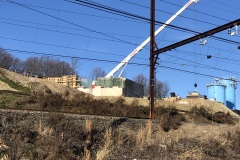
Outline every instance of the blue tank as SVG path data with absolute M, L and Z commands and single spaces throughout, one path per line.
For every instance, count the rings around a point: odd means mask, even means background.
M 220 82 L 224 84 L 226 87 L 226 106 L 230 109 L 232 110 L 236 109 L 236 93 L 235 91 L 237 87 L 237 79 L 232 77 L 228 78 L 220 79 Z
M 215 83 L 207 85 L 208 93 L 208 99 L 216 100 L 217 101 L 222 103 L 226 105 L 226 86 L 218 82 L 215 82 Z

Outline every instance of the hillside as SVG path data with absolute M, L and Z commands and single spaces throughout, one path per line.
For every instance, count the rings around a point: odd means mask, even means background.
M 69 96 L 71 97 L 78 93 L 78 91 L 67 87 L 57 83 L 43 79 L 39 78 L 33 77 L 24 76 L 23 74 L 19 74 L 2 68 L 0 68 L 0 77 L 7 78 L 23 86 L 28 87 L 31 91 L 32 93 L 39 94 L 59 94 Z M 1 89 L 2 90 L 17 90 L 15 89 L 14 89 L 0 81 Z
M 0 159 L 44 159 L 53 160 L 58 159 L 69 160 L 86 159 L 84 160 L 97 159 L 162 159 L 166 160 L 179 159 L 240 159 L 240 129 L 239 116 L 221 104 L 214 101 L 190 99 L 192 100 L 182 99 L 173 102 L 162 100 L 156 100 L 155 114 L 156 116 L 154 120 L 148 120 L 149 108 L 147 99 L 141 98 L 113 97 L 95 97 L 53 82 L 33 77 L 27 77 L 4 69 L 0 69 L 0 155 Z
M 93 98 L 92 96 L 74 89 L 65 86 L 54 82 L 39 78 L 33 77 L 29 77 L 4 69 L 0 68 L 0 78 L 6 78 L 13 81 L 14 82 L 30 89 L 30 93 L 37 95 L 53 95 L 57 94 L 64 98 L 71 99 L 78 95 L 79 94 Z M 206 110 L 214 113 L 219 112 L 229 113 L 232 115 L 237 116 L 237 115 L 222 104 L 217 102 L 207 100 L 193 99 L 182 99 L 174 102 L 162 100 L 156 100 L 155 102 L 155 106 L 156 108 L 163 107 L 172 107 L 172 106 L 176 107 L 176 109 L 183 111 L 189 111 L 194 107 L 204 107 Z M 126 105 L 130 105 L 133 103 L 138 103 L 134 105 L 139 105 L 144 107 L 148 107 L 149 106 L 149 102 L 147 99 L 143 98 L 138 98 L 122 97 L 119 99 L 123 99 L 123 101 Z M 0 90 L 18 91 L 18 90 L 12 87 L 0 80 Z M 110 103 L 114 103 L 118 101 L 119 97 L 94 97 L 94 99 L 99 100 L 106 100 L 110 102 Z

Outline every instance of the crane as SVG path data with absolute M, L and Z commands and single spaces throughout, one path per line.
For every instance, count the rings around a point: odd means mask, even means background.
M 139 52 L 143 49 L 142 48 L 146 46 L 150 41 L 150 35 L 146 40 L 137 47 L 122 61 L 112 70 L 105 76 L 106 78 L 113 77 L 114 74 L 122 67 L 127 65 L 127 64 L 130 60 L 132 58 Z M 154 35 L 156 36 L 158 34 L 169 24 L 180 14 L 189 6 L 194 2 L 195 3 L 196 3 L 200 0 L 191 0 L 187 3 L 177 12 L 164 24 L 158 29 L 155 31 Z M 124 67 L 123 69 L 120 73 L 118 77 L 121 77 L 122 71 L 123 73 Z

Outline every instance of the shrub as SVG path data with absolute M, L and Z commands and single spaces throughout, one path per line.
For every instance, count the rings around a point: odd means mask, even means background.
M 182 122 L 185 121 L 185 117 L 181 114 L 176 109 L 172 108 L 170 109 L 169 110 L 169 111 L 164 114 L 163 115 L 161 119 L 161 122 L 160 123 L 163 130 L 167 132 L 171 129 L 174 129 L 175 130 L 179 128 L 180 125 L 181 127 Z
M 227 114 L 222 112 L 210 113 L 208 111 L 202 107 L 201 108 L 193 107 L 189 113 L 188 114 L 191 118 L 193 121 L 203 123 L 208 123 L 212 122 L 228 124 L 234 124 L 236 123 L 236 119 L 228 113 Z

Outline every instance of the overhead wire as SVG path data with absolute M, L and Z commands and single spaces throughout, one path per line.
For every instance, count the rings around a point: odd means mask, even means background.
M 171 54 L 172 55 L 168 55 L 166 52 L 165 56 L 166 55 L 180 59 L 184 61 L 193 63 L 194 64 L 198 64 L 199 66 L 203 66 L 209 69 L 217 70 L 220 71 L 224 72 L 231 73 L 235 74 L 240 75 L 240 72 L 232 71 L 227 70 L 213 67 L 208 65 L 204 65 L 206 64 L 196 62 L 196 60 L 193 61 L 178 57 L 175 56 Z
M 212 0 L 208 0 L 211 1 L 212 1 L 216 4 L 220 4 L 224 6 L 224 8 L 220 8 L 216 6 L 218 5 L 213 5 L 215 6 L 204 3 L 201 4 L 207 6 L 208 6 L 212 8 L 215 8 L 219 10 L 229 12 L 227 13 L 239 14 L 239 12 L 234 12 L 233 9 L 240 10 L 239 8 L 237 8 L 234 6 L 220 2 L 221 1 Z M 232 8 L 230 9 L 228 9 L 227 11 L 226 7 Z
M 118 38 L 114 37 L 110 35 L 107 35 L 101 32 L 91 29 L 88 28 L 74 23 L 60 18 L 46 13 L 40 11 L 27 6 L 25 6 L 19 3 L 15 2 L 11 0 L 5 0 L 7 1 L 20 6 L 31 10 L 42 14 L 55 19 L 60 20 L 66 23 L 82 28 L 98 34 L 115 39 L 125 42 L 129 44 L 136 45 L 132 43 Z M 149 18 L 147 18 L 140 16 L 125 12 L 120 10 L 116 10 L 117 13 L 122 14 L 126 14 L 126 15 L 135 17 L 140 18 L 144 20 L 150 21 Z M 191 32 L 195 34 L 199 34 L 199 32 L 197 32 L 184 28 L 171 25 L 167 25 L 170 27 L 174 27 L 176 29 L 180 29 L 186 31 Z M 238 42 L 230 40 L 228 40 L 223 38 L 212 36 L 210 36 L 221 41 L 232 43 L 238 44 Z M 76 0 L 75 1 L 87 3 L 87 4 L 95 6 L 99 6 L 100 8 L 104 8 L 108 9 L 108 7 L 105 7 L 98 4 L 90 3 L 92 1 L 84 2 L 86 1 Z M 111 8 L 109 10 L 112 12 L 115 10 Z M 166 24 L 161 22 L 156 21 L 156 23 L 157 23 Z M 73 1 L 67 0 L 65 0 L 71 2 Z
M 37 25 L 50 27 L 54 27 L 55 29 L 56 25 L 52 25 L 43 23 L 39 23 L 38 21 L 38 23 L 34 22 L 26 21 L 19 20 L 6 18 L 0 17 L 0 20 L 12 21 L 16 22 L 25 23 Z M 90 32 L 87 30 L 80 29 L 78 28 L 66 27 L 62 26 L 58 26 L 58 28 L 70 30 L 81 31 L 86 31 Z M 146 38 L 144 37 L 136 36 L 132 35 L 120 34 L 116 33 L 114 34 L 120 36 L 124 37 L 137 38 Z M 102 32 L 106 34 L 110 34 L 112 33 Z M 10 22 L 5 22 L 8 23 Z
M 34 5 L 24 3 L 20 3 L 26 6 L 37 8 L 45 9 L 53 11 L 68 13 L 72 14 L 83 15 L 88 16 L 101 18 L 108 19 L 113 19 L 113 20 L 115 19 L 120 21 L 124 21 L 138 23 L 144 23 L 142 22 L 136 21 L 125 19 L 115 18 L 104 16 L 97 15 L 86 13 L 81 12 L 77 12 L 66 10 L 53 8 L 40 6 Z M 6 2 L 11 3 L 9 2 L 6 0 L 7 1 L 0 0 L 0 2 Z
M 75 56 L 71 56 L 56 54 L 43 53 L 41 52 L 27 51 L 15 49 L 9 49 L 7 48 L 3 50 L 14 52 L 17 52 L 25 54 L 37 55 L 50 56 L 64 58 L 71 58 L 90 61 L 95 61 L 107 63 L 120 63 L 120 61 L 110 60 L 105 59 L 91 58 Z M 178 71 L 191 74 L 196 74 L 200 76 L 215 78 L 219 76 L 213 75 L 211 75 L 197 72 L 197 73 L 187 70 L 180 69 L 167 66 L 157 66 L 155 67 L 169 69 L 171 70 Z M 130 65 L 146 66 L 148 66 L 148 64 L 141 63 L 137 63 L 129 62 Z
M 59 18 L 55 16 L 51 15 L 47 13 L 45 13 L 41 11 L 37 10 L 27 6 L 25 6 L 20 3 L 15 2 L 11 0 L 5 0 L 7 1 L 17 5 L 28 9 L 39 13 L 52 18 L 56 19 L 71 25 L 79 27 L 98 34 L 104 36 L 111 38 L 113 38 L 126 43 L 129 44 L 136 45 L 132 43 L 128 41 L 127 41 L 114 37 L 110 35 L 105 34 L 101 32 L 91 29 L 88 28 L 78 24 L 65 20 L 61 18 Z
M 10 0 L 8 0 L 8 1 L 9 1 Z M 58 19 L 58 18 L 57 17 L 57 19 Z
M 130 4 L 141 7 L 150 9 L 151 8 L 143 5 L 142 5 L 132 2 L 130 2 L 126 0 L 120 0 L 120 1 Z M 173 15 L 175 13 L 171 13 L 171 12 L 158 9 L 155 10 L 162 13 L 166 13 L 170 15 Z M 197 21 L 205 24 L 209 24 L 214 26 L 218 26 L 216 24 L 208 22 L 201 20 L 197 20 Z M 193 18 L 182 15 L 177 15 L 180 17 L 190 20 L 195 20 Z M 177 5 L 180 7 L 182 6 Z
M 93 52 L 97 52 L 95 51 L 87 50 L 76 48 L 74 48 L 70 47 L 72 48 L 67 47 L 67 48 L 71 49 L 75 49 L 84 51 Z M 122 55 L 108 53 L 102 52 L 100 53 L 104 54 L 115 55 L 123 57 Z M 13 40 L 22 41 L 30 43 L 32 42 L 29 41 L 26 41 L 17 39 L 11 39 Z M 51 44 L 39 43 L 38 44 L 45 45 L 49 45 Z M 57 45 L 53 45 L 57 47 L 62 47 L 66 48 L 66 47 Z M 210 66 L 207 66 L 203 65 L 207 68 L 212 69 Z M 172 57 L 178 58 L 176 56 L 171 55 L 170 57 Z M 230 71 L 222 70 L 220 71 L 228 72 Z M 232 71 L 231 72 L 239 74 L 236 72 Z M 182 58 L 179 58 L 179 56 L 178 59 L 180 59 L 185 60 Z M 191 62 L 193 61 L 184 60 L 186 61 Z M 10 39 L 5 37 L 4 37 L 5 39 Z M 219 70 L 221 69 L 215 68 L 213 68 Z M 139 59 L 144 59 L 142 58 L 136 58 Z M 52 30 L 56 32 L 58 31 L 54 30 Z M 32 43 L 36 43 L 35 41 L 33 42 Z M 0 37 L 0 38 L 4 38 L 2 37 Z M 166 54 L 167 55 L 169 56 L 170 55 Z M 53 46 L 52 44 L 51 46 Z
M 68 32 L 58 30 L 54 29 L 50 29 L 42 28 L 38 26 L 29 26 L 21 24 L 12 23 L 8 22 L 4 22 L 0 21 L 1 24 L 15 25 L 15 26 L 28 28 L 40 30 L 52 32 L 64 34 L 70 35 L 74 36 L 85 37 L 89 38 L 89 36 L 81 34 Z M 120 43 L 122 43 L 126 44 L 126 43 L 121 41 L 112 39 L 108 39 L 104 38 L 91 36 L 90 38 L 102 40 L 108 41 L 112 41 Z M 136 43 L 135 45 L 137 45 Z
M 240 60 L 227 58 L 218 57 L 212 56 L 211 59 L 213 58 L 214 60 L 214 58 L 218 59 L 222 59 L 218 61 L 223 62 L 230 64 L 229 63 L 237 65 L 240 65 Z M 186 55 L 194 55 L 194 53 L 189 51 L 177 49 L 174 51 L 178 52 L 179 51 L 185 54 Z M 206 58 L 206 55 L 204 55 L 200 53 L 198 53 L 198 56 L 201 56 Z M 219 48 L 219 50 L 218 53 L 220 50 Z M 237 63 L 232 63 L 235 62 Z
M 3 50 L 14 52 L 24 53 L 26 54 L 39 55 L 50 56 L 54 57 L 67 58 L 71 58 L 84 60 L 89 61 L 94 61 L 110 63 L 120 63 L 120 61 L 113 60 L 101 59 L 95 58 L 91 58 L 75 56 L 71 56 L 55 54 L 44 53 L 31 51 L 27 51 L 15 49 L 5 49 Z M 189 73 L 200 75 L 207 75 L 209 77 L 217 77 L 215 76 L 209 75 L 196 72 L 194 72 L 186 70 L 179 69 L 171 67 L 160 65 L 161 66 L 157 66 L 157 67 L 170 69 L 179 71 Z M 146 63 L 137 63 L 129 62 L 130 66 L 131 65 L 146 66 L 145 67 L 149 65 Z M 231 73 L 230 71 L 227 72 Z M 222 71 L 221 69 L 220 71 Z
M 150 19 L 148 18 L 137 15 L 127 12 L 116 9 L 103 5 L 102 5 L 98 3 L 93 2 L 89 0 L 90 1 L 78 0 L 66 0 L 66 1 L 81 5 L 91 8 L 91 5 L 95 7 L 92 8 L 95 8 L 97 7 L 97 9 L 100 8 L 100 10 L 108 12 L 108 8 L 111 12 L 110 13 L 116 14 L 118 15 L 125 14 L 131 17 L 138 18 L 145 20 L 149 22 L 150 22 Z M 196 34 L 200 34 L 200 32 L 198 32 L 185 28 L 168 24 L 168 27 L 173 28 L 176 30 L 180 30 L 185 32 L 192 33 L 196 35 Z M 212 35 L 208 36 L 211 37 L 220 41 L 231 43 L 238 44 L 240 43 L 232 40 L 229 40 L 224 38 L 218 37 Z M 156 24 L 162 24 L 160 25 L 166 24 L 158 21 L 155 21 Z M 77 2 L 74 2 L 75 1 Z M 80 3 L 77 3 L 78 2 Z
M 73 47 L 60 45 L 54 44 L 52 44 L 40 42 L 25 40 L 13 38 L 5 37 L 0 36 L 0 39 L 3 39 L 16 41 L 28 43 L 37 44 L 48 46 L 62 48 L 74 50 L 84 51 L 87 52 L 91 52 L 104 54 L 117 56 L 122 57 L 126 57 L 123 55 L 117 54 L 106 52 L 101 51 L 93 50 L 86 49 Z M 137 59 L 139 59 L 146 60 L 146 59 L 138 57 L 134 57 Z
M 223 20 L 227 22 L 230 20 L 224 19 L 224 18 L 213 15 L 208 14 L 203 12 L 197 11 L 196 12 L 200 14 L 201 14 L 214 18 Z M 180 7 L 181 7 L 181 6 L 174 3 L 169 2 L 164 0 L 158 0 L 161 1 L 165 3 Z M 194 10 L 189 8 L 187 9 L 190 10 L 194 12 Z

